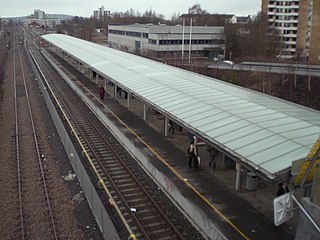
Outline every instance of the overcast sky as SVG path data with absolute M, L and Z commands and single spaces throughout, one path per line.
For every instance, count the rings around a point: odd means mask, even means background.
M 93 10 L 96 10 L 103 5 L 106 10 L 110 10 L 112 12 L 124 12 L 131 8 L 136 11 L 143 12 L 151 8 L 156 11 L 157 14 L 163 14 L 165 18 L 170 19 L 173 13 L 181 13 L 179 14 L 187 13 L 189 7 L 191 7 L 195 4 L 200 3 L 201 8 L 211 13 L 221 13 L 219 14 L 230 13 L 240 15 L 254 15 L 261 9 L 261 0 L 159 0 L 96 0 L 1 0 L 0 15 L 2 17 L 24 16 L 32 14 L 35 9 L 40 9 L 51 14 L 62 14 L 75 15 L 85 17 L 89 17 L 93 14 Z

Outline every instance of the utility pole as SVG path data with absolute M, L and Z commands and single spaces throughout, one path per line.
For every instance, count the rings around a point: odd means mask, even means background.
M 190 65 L 191 61 L 191 48 L 192 44 L 191 46 L 192 36 L 192 18 L 190 18 L 190 32 L 189 47 L 189 60 L 188 62 Z
M 182 63 L 184 60 L 184 37 L 185 23 L 185 18 L 183 18 L 182 33 Z

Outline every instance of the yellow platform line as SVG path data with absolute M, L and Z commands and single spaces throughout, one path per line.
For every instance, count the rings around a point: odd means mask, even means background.
M 159 159 L 180 179 L 201 198 L 204 202 L 222 218 L 237 232 L 245 239 L 248 240 L 250 239 L 233 223 L 220 211 L 207 200 L 203 195 L 175 170 L 170 164 L 166 162 L 164 158 L 163 158 L 137 134 L 125 123 L 108 107 L 94 94 L 79 81 L 77 82 L 101 104 L 129 131 L 144 145 Z

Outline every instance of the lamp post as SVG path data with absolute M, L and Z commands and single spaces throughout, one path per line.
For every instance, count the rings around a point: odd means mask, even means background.
M 192 34 L 192 20 L 194 19 L 190 18 L 190 32 L 189 47 L 189 60 L 188 62 L 190 65 L 191 61 L 191 48 Z
M 182 33 L 182 62 L 184 59 L 184 36 L 185 22 L 185 18 L 183 18 Z

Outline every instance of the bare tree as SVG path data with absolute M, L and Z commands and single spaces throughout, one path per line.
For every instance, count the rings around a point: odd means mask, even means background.
M 255 19 L 247 24 L 226 24 L 225 29 L 226 36 L 227 40 L 227 56 L 232 52 L 233 59 L 238 58 L 270 59 L 274 58 L 279 54 L 280 48 L 280 39 L 278 31 L 269 27 L 268 25 L 267 18 L 264 14 L 259 13 Z
M 208 12 L 207 11 L 202 9 L 200 5 L 201 4 L 194 4 L 193 6 L 188 9 L 188 14 L 200 14 L 198 15 L 204 14 L 208 14 Z

